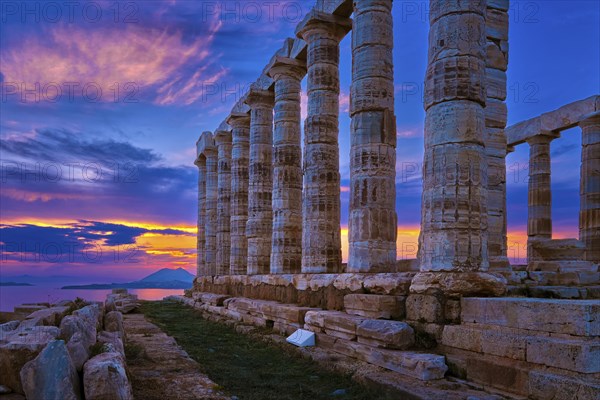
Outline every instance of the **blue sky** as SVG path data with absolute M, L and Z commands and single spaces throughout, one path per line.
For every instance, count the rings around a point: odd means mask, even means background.
M 286 37 L 293 37 L 295 26 L 314 2 L 272 1 L 243 2 L 227 1 L 84 1 L 72 8 L 61 2 L 13 2 L 1 1 L 0 51 L 1 97 L 0 129 L 3 188 L 0 199 L 3 251 L 2 273 L 62 273 L 138 277 L 159 266 L 183 266 L 193 272 L 196 211 L 196 169 L 193 163 L 195 142 L 202 131 L 215 129 L 226 116 L 242 91 L 254 80 Z M 510 58 L 508 77 L 509 125 L 600 92 L 600 3 L 596 1 L 511 1 Z M 396 111 L 398 124 L 398 228 L 407 232 L 406 240 L 413 240 L 420 221 L 420 169 L 423 153 L 423 123 L 422 90 L 427 58 L 427 1 L 394 1 Z M 552 144 L 555 234 L 572 237 L 577 234 L 580 132 L 576 127 Z M 96 263 L 34 261 L 5 245 L 25 241 L 30 248 L 56 242 L 57 231 L 84 247 L 94 245 L 113 253 L 116 245 L 134 246 L 141 262 L 123 265 L 102 259 Z M 508 157 L 509 230 L 520 239 L 526 226 L 527 144 Z M 351 73 L 350 36 L 341 41 L 340 159 L 343 186 L 348 186 L 349 120 L 347 112 Z M 342 225 L 347 223 L 348 193 L 342 190 Z

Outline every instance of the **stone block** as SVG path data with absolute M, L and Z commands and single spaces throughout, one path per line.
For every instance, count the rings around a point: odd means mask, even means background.
M 592 400 L 600 398 L 600 383 L 596 382 L 592 382 L 574 377 L 557 375 L 543 371 L 538 371 L 534 370 L 529 373 L 529 388 L 528 392 L 530 400 L 572 400 L 576 399 L 587 400 Z
M 365 276 L 363 284 L 364 289 L 370 293 L 374 294 L 395 295 L 408 295 L 412 278 L 415 274 L 411 273 L 381 273 L 379 274 L 369 274 Z
M 508 13 L 504 10 L 492 8 L 488 8 L 486 15 L 486 36 L 493 39 L 498 40 L 508 40 L 509 20 Z
M 350 334 L 355 335 L 356 333 L 357 326 L 365 320 L 364 318 L 347 314 L 348 313 L 333 311 L 308 311 L 305 316 L 305 320 L 306 324 L 326 329 L 333 330 Z
M 413 329 L 407 323 L 398 321 L 370 320 L 366 320 L 358 325 L 356 334 L 358 342 L 377 347 L 395 349 L 409 349 L 414 343 L 415 339 Z
M 439 355 L 422 353 L 409 351 L 403 351 L 384 349 L 378 349 L 364 344 L 342 340 L 336 340 L 333 346 L 332 350 L 357 359 L 424 381 L 442 379 L 447 369 L 444 357 Z
M 463 298 L 461 305 L 462 322 L 486 324 L 544 332 L 568 334 L 578 336 L 595 336 L 600 335 L 600 302 L 595 300 L 565 300 L 522 298 Z
M 371 318 L 400 319 L 405 315 L 405 297 L 395 296 L 378 295 L 368 294 L 349 294 L 344 297 L 344 306 L 347 313 L 361 316 Z
M 580 340 L 572 340 L 555 338 L 539 337 L 530 337 L 527 341 L 527 361 L 552 367 L 559 368 L 582 373 L 596 373 L 600 372 L 600 344 L 598 341 Z
M 526 356 L 527 342 L 527 336 L 513 334 L 498 330 L 479 328 L 472 326 L 446 325 L 442 335 L 442 345 L 452 347 L 474 352 L 493 355 L 518 360 L 525 360 Z
M 468 380 L 483 384 L 488 386 L 507 391 L 526 394 L 528 386 L 528 371 L 518 367 L 513 361 L 499 362 L 496 360 L 490 360 L 480 355 L 472 357 L 468 357 L 466 362 L 467 376 Z
M 443 321 L 443 307 L 440 301 L 437 297 L 429 295 L 411 294 L 406 298 L 406 308 L 407 320 L 426 322 L 435 323 Z

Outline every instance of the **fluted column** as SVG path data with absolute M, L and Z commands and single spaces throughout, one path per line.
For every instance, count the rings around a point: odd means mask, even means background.
M 268 274 L 270 261 L 272 226 L 272 156 L 273 112 L 274 99 L 273 92 L 251 89 L 247 97 L 246 102 L 251 109 L 249 175 L 248 218 L 246 232 L 248 243 L 248 255 L 247 274 Z
M 488 243 L 490 266 L 491 270 L 506 270 L 510 266 L 507 254 L 506 181 L 506 170 L 507 140 L 505 132 L 508 114 L 506 103 L 507 90 L 508 48 L 509 24 L 509 0 L 505 1 L 487 1 L 486 34 L 487 38 L 486 51 L 486 88 L 487 96 L 485 112 L 485 124 L 486 128 L 485 143 L 488 165 Z
M 550 143 L 556 137 L 549 135 L 539 135 L 533 137 L 528 140 L 530 147 L 528 192 L 528 243 L 537 240 L 551 239 L 552 235 L 551 165 L 550 152 Z M 533 253 L 529 252 L 528 257 L 531 262 L 535 258 Z
M 356 272 L 363 271 L 377 272 L 392 271 L 396 262 L 397 216 L 395 211 L 396 191 L 395 187 L 396 141 L 396 121 L 394 113 L 393 40 L 392 0 L 354 0 L 354 28 L 352 34 L 352 59 L 353 67 L 350 110 L 352 119 L 351 132 L 350 179 L 349 250 L 348 271 Z
M 579 222 L 580 240 L 586 245 L 585 260 L 600 264 L 600 114 L 596 114 L 586 119 L 579 124 L 582 130 L 582 153 L 581 176 L 580 203 L 580 217 Z
M 460 1 L 430 0 L 430 24 L 428 64 L 425 87 L 425 134 L 424 183 L 422 202 L 422 227 L 420 239 L 420 271 L 413 280 L 410 290 L 417 293 L 426 293 L 437 288 L 451 293 L 498 295 L 505 291 L 505 280 L 486 273 L 489 267 L 488 252 L 487 199 L 487 163 L 484 138 L 485 130 L 484 108 L 486 103 L 485 83 L 486 45 L 485 20 L 486 0 Z
M 340 88 L 339 79 L 339 43 L 351 27 L 351 20 L 322 13 L 313 10 L 296 29 L 297 35 L 307 42 L 307 55 L 308 77 L 307 87 L 308 95 L 308 109 L 305 123 L 304 162 L 303 222 L 302 245 L 302 273 L 310 273 L 339 272 L 341 268 L 340 185 L 338 133 L 339 99 Z
M 198 207 L 197 230 L 197 277 L 206 275 L 205 266 L 205 212 L 206 190 L 206 158 L 201 155 L 196 159 L 195 164 L 198 168 Z
M 216 264 L 216 275 L 229 275 L 230 271 L 230 214 L 231 180 L 232 132 L 224 131 L 216 131 L 215 140 L 218 151 L 218 188 L 217 211 L 217 230 L 216 241 L 217 245 Z
M 300 102 L 301 80 L 306 74 L 306 68 L 304 63 L 293 59 L 277 57 L 268 74 L 275 80 L 275 101 L 273 151 L 273 200 L 272 248 L 270 262 L 270 271 L 273 274 L 301 273 L 302 251 L 302 170 L 301 132 L 300 127 L 301 111 Z
M 207 275 L 211 276 L 216 274 L 217 230 L 217 208 L 218 186 L 218 156 L 216 148 L 205 149 L 206 161 L 206 190 L 205 213 L 206 217 L 205 224 L 205 259 Z
M 248 244 L 246 234 L 246 226 L 248 218 L 248 185 L 249 177 L 248 170 L 249 160 L 250 116 L 247 114 L 233 114 L 228 118 L 227 122 L 232 128 L 232 143 L 233 141 L 231 168 L 231 194 L 230 217 L 230 238 L 231 242 L 230 251 L 230 274 L 235 275 L 243 275 L 247 273 Z

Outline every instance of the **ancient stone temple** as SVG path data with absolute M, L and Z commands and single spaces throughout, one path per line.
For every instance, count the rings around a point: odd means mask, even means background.
M 188 302 L 213 319 L 272 328 L 285 335 L 300 328 L 315 332 L 317 347 L 397 373 L 393 385 L 411 398 L 436 399 L 490 398 L 485 392 L 508 398 L 551 399 L 600 399 L 600 162 L 600 95 L 578 101 L 507 128 L 509 0 L 431 0 L 429 6 L 429 43 L 424 98 L 425 119 L 422 208 L 418 260 L 397 260 L 396 171 L 396 116 L 394 86 L 392 0 L 319 0 L 296 29 L 296 37 L 285 39 L 246 94 L 237 103 L 214 133 L 204 131 L 197 143 L 198 189 L 197 279 Z M 575 125 L 581 127 L 582 143 L 579 238 L 553 239 L 550 143 Z M 527 265 L 511 265 L 507 256 L 506 157 L 516 146 L 529 144 L 529 173 Z M 352 77 L 350 109 L 351 124 L 349 240 L 349 262 L 342 264 L 339 151 L 340 40 L 352 34 Z M 308 103 L 304 122 L 301 117 L 300 93 L 302 80 L 306 79 Z

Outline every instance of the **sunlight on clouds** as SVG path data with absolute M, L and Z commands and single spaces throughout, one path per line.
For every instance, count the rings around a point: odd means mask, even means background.
M 52 84 L 60 86 L 63 98 L 72 93 L 77 97 L 83 94 L 83 88 L 87 86 L 89 98 L 100 92 L 93 88 L 100 87 L 103 101 L 114 101 L 118 84 L 120 98 L 138 89 L 143 90 L 150 88 L 156 90 L 155 102 L 162 104 L 180 103 L 189 104 L 202 95 L 198 82 L 213 82 L 221 78 L 227 71 L 220 69 L 215 72 L 212 63 L 207 60 L 211 53 L 209 48 L 222 23 L 218 21 L 211 25 L 206 33 L 187 44 L 179 31 L 171 32 L 142 28 L 135 25 L 128 25 L 123 29 L 102 27 L 92 30 L 75 27 L 56 26 L 43 37 L 32 35 L 23 39 L 19 46 L 3 49 L 0 58 L 5 84 L 16 83 L 19 90 L 35 90 L 37 84 L 42 95 L 53 97 L 57 91 Z M 196 72 L 190 77 L 185 68 L 193 68 Z M 26 101 L 33 101 L 35 97 L 27 96 Z M 129 82 L 134 85 L 124 88 Z

